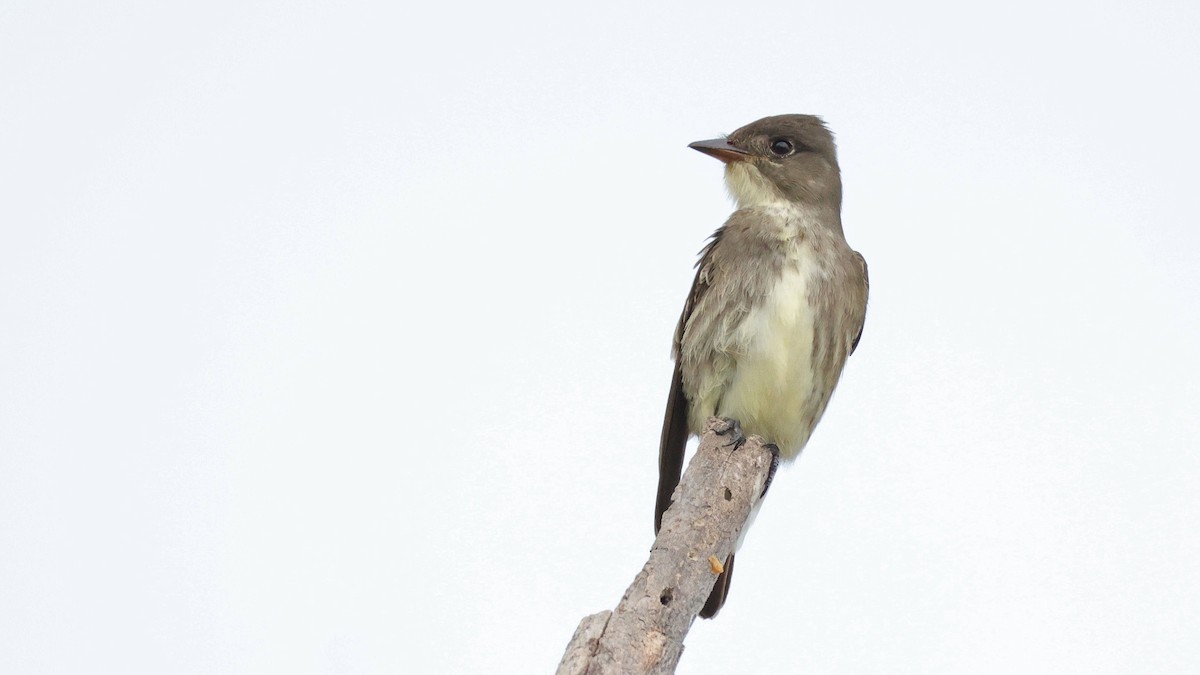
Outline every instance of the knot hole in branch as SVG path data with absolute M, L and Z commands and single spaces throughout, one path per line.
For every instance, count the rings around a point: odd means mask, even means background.
M 667 587 L 661 592 L 660 597 L 660 603 L 664 606 L 669 605 L 673 600 L 673 588 Z

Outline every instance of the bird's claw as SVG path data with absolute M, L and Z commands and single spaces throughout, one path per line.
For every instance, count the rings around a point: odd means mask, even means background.
M 735 451 L 741 448 L 745 443 L 747 439 L 743 433 L 738 420 L 729 418 L 725 418 L 728 425 L 725 429 L 715 432 L 719 435 L 732 435 L 732 439 L 727 446 L 732 445 Z
M 777 445 L 773 443 L 767 443 L 764 447 L 770 451 L 772 457 L 770 466 L 764 486 L 759 498 L 760 500 L 766 495 L 768 490 L 772 483 L 780 463 L 780 451 Z

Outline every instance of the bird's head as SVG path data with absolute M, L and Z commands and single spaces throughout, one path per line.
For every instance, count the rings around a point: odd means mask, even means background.
M 763 118 L 739 129 L 726 137 L 692 143 L 688 146 L 718 159 L 726 164 L 726 181 L 728 189 L 741 208 L 772 203 L 784 202 L 841 208 L 841 180 L 833 136 L 820 118 L 812 115 L 790 114 Z

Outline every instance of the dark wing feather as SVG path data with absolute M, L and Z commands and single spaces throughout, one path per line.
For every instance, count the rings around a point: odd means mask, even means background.
M 662 516 L 671 504 L 673 493 L 681 477 L 686 444 L 689 436 L 687 420 L 688 416 L 688 403 L 682 391 L 682 376 L 680 364 L 675 364 L 667 405 L 660 444 L 658 491 L 655 510 L 655 534 L 660 530 Z
M 689 402 L 683 388 L 681 362 L 681 346 L 688 323 L 694 309 L 709 288 L 713 276 L 712 263 L 712 253 L 725 230 L 723 226 L 716 231 L 702 253 L 698 263 L 696 277 L 675 332 L 673 347 L 674 367 L 660 444 L 658 488 L 655 511 L 655 534 L 659 531 L 663 514 L 671 505 L 673 493 L 681 477 L 686 445 L 689 436 L 688 419 Z M 731 553 L 726 561 L 724 570 L 719 576 L 700 614 L 704 618 L 713 618 L 723 605 L 729 589 L 734 561 L 734 557 Z
M 869 280 L 867 264 L 864 257 L 859 252 L 854 253 L 862 267 L 862 277 L 864 288 L 863 299 L 865 304 L 869 295 Z M 860 326 L 858 331 L 852 343 L 850 353 L 853 354 L 857 347 L 860 341 L 865 324 L 864 320 L 864 324 Z
M 672 353 L 675 363 L 660 442 L 659 477 L 654 522 L 656 535 L 660 527 L 662 516 L 671 504 L 672 495 L 681 477 L 686 445 L 689 436 L 688 421 L 689 402 L 683 390 L 682 375 L 680 363 L 682 341 L 687 324 L 699 300 L 709 288 L 711 253 L 723 234 L 724 227 L 716 231 L 702 252 L 693 285 L 685 305 L 675 332 Z

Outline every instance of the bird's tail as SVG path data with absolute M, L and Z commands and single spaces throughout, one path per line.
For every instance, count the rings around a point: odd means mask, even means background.
M 720 574 L 705 604 L 700 613 L 700 617 L 708 619 L 715 617 L 724 604 L 729 591 L 734 563 L 734 555 L 730 554 L 726 560 L 723 570 Z

